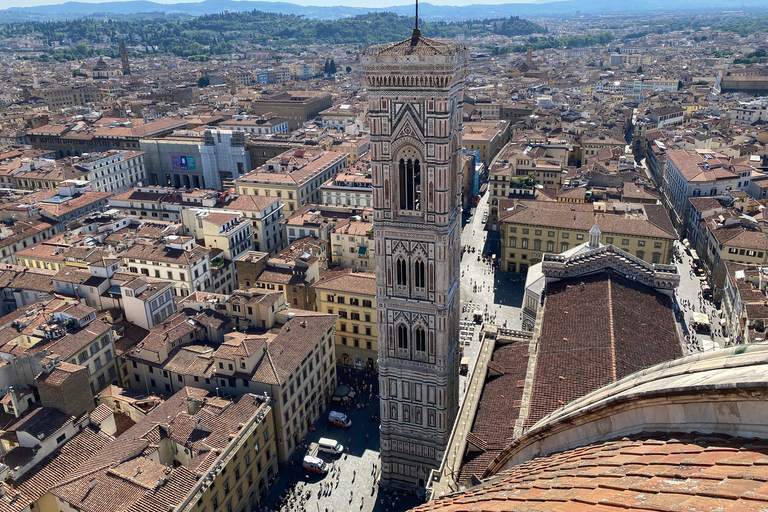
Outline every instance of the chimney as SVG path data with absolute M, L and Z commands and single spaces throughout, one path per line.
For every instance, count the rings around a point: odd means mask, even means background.
M 10 396 L 11 394 L 11 399 L 14 410 L 14 414 L 16 418 L 20 418 L 20 409 L 17 397 L 16 396 L 15 391 L 12 386 L 9 389 Z

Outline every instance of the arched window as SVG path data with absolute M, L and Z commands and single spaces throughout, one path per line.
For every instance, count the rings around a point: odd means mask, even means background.
M 418 352 L 426 352 L 426 331 L 421 327 L 417 327 L 414 333 L 415 349 Z
M 399 181 L 400 209 L 417 211 L 421 209 L 421 202 L 420 198 L 421 190 L 421 169 L 419 159 L 400 159 L 398 166 L 399 174 Z
M 416 288 L 423 288 L 426 286 L 425 275 L 425 265 L 422 260 L 418 260 L 415 264 L 414 269 L 414 283 Z
M 407 286 L 407 266 L 404 258 L 401 257 L 396 259 L 395 265 L 396 269 L 396 284 L 399 286 Z
M 397 337 L 398 349 L 402 349 L 404 350 L 408 348 L 408 336 L 407 327 L 403 324 L 399 324 L 397 328 Z

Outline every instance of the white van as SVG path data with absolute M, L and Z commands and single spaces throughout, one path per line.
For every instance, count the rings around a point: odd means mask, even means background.
M 352 424 L 351 420 L 348 419 L 346 415 L 340 412 L 335 411 L 331 411 L 329 415 L 329 422 L 335 425 L 347 428 L 351 426 Z
M 318 442 L 319 451 L 332 454 L 339 454 L 343 452 L 344 447 L 334 439 L 324 438 L 320 438 Z
M 308 470 L 322 474 L 326 474 L 328 470 L 327 465 L 322 459 L 308 455 L 303 458 L 303 467 Z

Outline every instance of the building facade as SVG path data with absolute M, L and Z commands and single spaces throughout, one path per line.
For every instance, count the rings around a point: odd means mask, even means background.
M 353 272 L 321 280 L 313 285 L 316 291 L 316 303 L 319 312 L 338 315 L 335 332 L 336 361 L 345 366 L 353 366 L 358 369 L 375 369 L 378 355 L 375 288 L 375 275 L 371 273 Z
M 458 406 L 459 263 L 462 161 L 461 157 L 462 107 L 468 52 L 464 43 L 448 43 L 423 38 L 417 28 L 409 40 L 368 48 L 361 57 L 364 78 L 369 92 L 369 120 L 371 127 L 377 315 L 381 406 L 381 483 L 386 487 L 415 489 L 424 488 L 431 470 L 439 467 L 446 449 Z

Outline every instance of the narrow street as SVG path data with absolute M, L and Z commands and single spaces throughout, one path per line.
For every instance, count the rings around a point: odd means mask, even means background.
M 683 312 L 687 333 L 691 333 L 694 337 L 692 341 L 688 346 L 690 353 L 722 348 L 726 345 L 727 338 L 720 335 L 719 310 L 710 302 L 703 299 L 701 295 L 703 282 L 693 270 L 693 262 L 691 257 L 685 250 L 681 242 L 675 241 L 676 253 L 682 256 L 682 263 L 676 263 L 681 277 L 679 286 L 676 293 L 677 304 Z M 696 312 L 706 314 L 709 318 L 713 334 L 698 334 L 693 331 L 694 316 Z
M 474 311 L 483 312 L 483 321 L 504 326 L 510 329 L 522 329 L 521 311 L 524 288 L 524 276 L 498 271 L 491 265 L 483 260 L 482 255 L 500 257 L 500 247 L 498 235 L 487 231 L 483 218 L 484 213 L 488 212 L 488 194 L 486 193 L 478 203 L 462 232 L 462 245 L 470 249 L 462 254 L 461 267 L 462 271 L 461 284 L 461 316 L 463 329 L 461 340 L 463 351 L 463 356 L 467 358 L 469 371 L 460 376 L 460 389 L 463 394 L 479 354 L 479 335 L 482 324 L 474 323 Z

